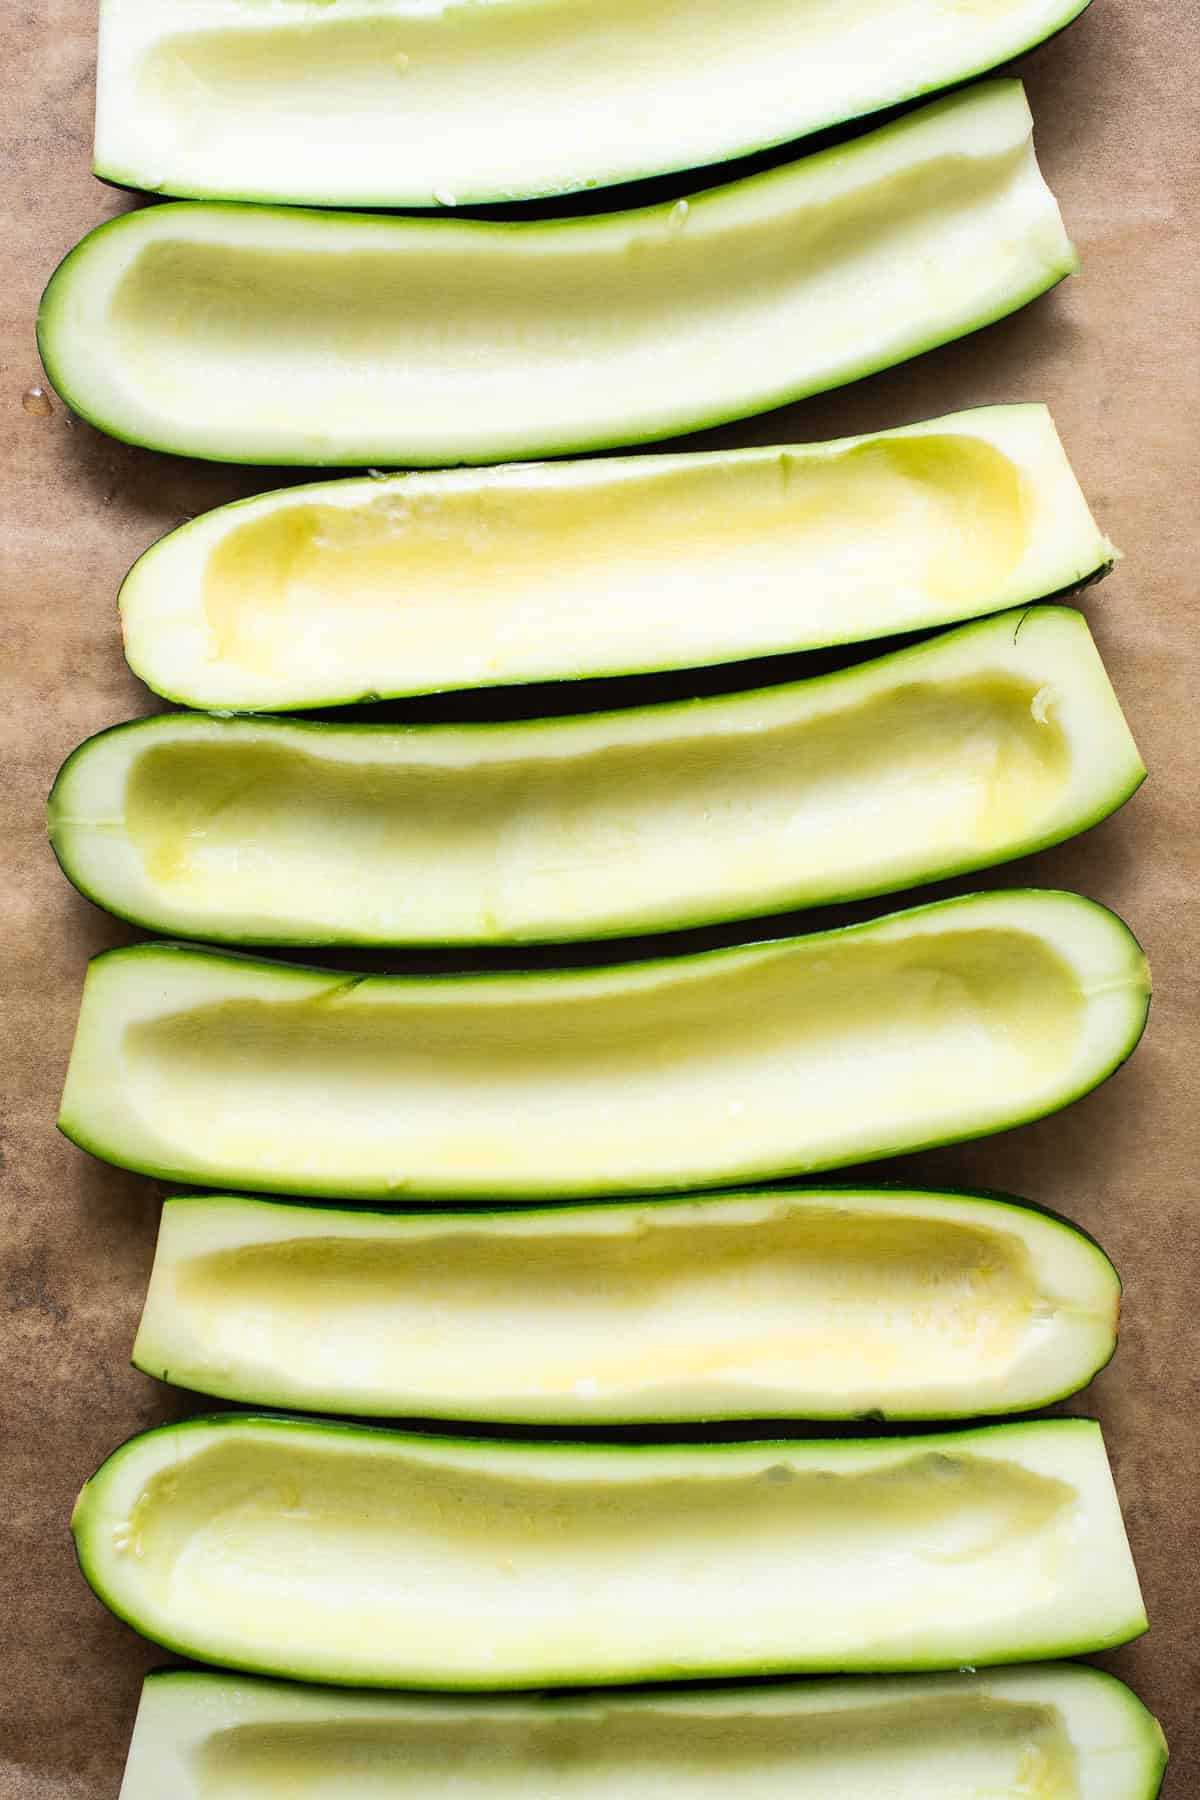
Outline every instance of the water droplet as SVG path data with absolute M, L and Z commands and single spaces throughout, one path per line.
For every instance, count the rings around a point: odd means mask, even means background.
M 398 73 L 403 74 L 407 72 L 410 66 L 411 59 L 407 53 L 401 52 L 396 52 L 392 59 L 393 65 Z
M 366 471 L 368 479 L 375 481 L 384 481 L 389 479 L 389 471 L 383 469 L 371 467 Z
M 679 199 L 671 209 L 668 218 L 669 225 L 676 230 L 682 229 L 687 221 L 690 209 L 687 199 Z
M 436 188 L 433 192 L 433 198 L 438 205 L 445 208 L 454 208 L 457 204 L 457 199 L 455 195 L 447 190 Z
M 48 391 L 40 384 L 34 384 L 22 396 L 22 407 L 27 414 L 42 417 L 49 416 L 54 410 Z

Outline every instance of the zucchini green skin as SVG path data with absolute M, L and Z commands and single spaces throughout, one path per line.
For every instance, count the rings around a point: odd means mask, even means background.
M 538 1752 L 540 1734 L 593 1724 L 604 1727 L 658 1712 L 712 1726 L 724 1718 L 816 1716 L 827 1731 L 853 1745 L 862 1709 L 885 1708 L 890 1718 L 945 1698 L 1055 1707 L 1077 1756 L 1078 1800 L 1156 1800 L 1167 1761 L 1167 1748 L 1160 1725 L 1131 1690 L 1109 1673 L 1082 1663 L 1040 1663 L 989 1672 L 837 1681 L 726 1685 L 716 1689 L 671 1687 L 599 1696 L 542 1695 L 498 1700 L 358 1694 L 170 1667 L 150 1672 L 145 1679 L 121 1800 L 202 1800 L 195 1766 L 206 1742 L 228 1744 L 244 1727 L 253 1745 L 255 1730 L 317 1731 L 326 1724 L 337 1744 L 342 1729 L 396 1733 L 383 1741 L 383 1757 L 404 1755 L 405 1730 L 441 1726 L 463 1737 L 507 1723 L 530 1732 L 529 1777 L 545 1771 L 547 1752 Z M 254 1800 L 259 1790 L 251 1760 L 243 1771 L 242 1800 Z M 779 1770 L 779 1792 L 791 1792 L 790 1758 Z M 354 1800 L 358 1783 L 349 1767 L 344 1776 L 345 1800 Z M 796 1748 L 795 1772 L 804 1780 L 804 1750 Z M 1122 1758 L 1120 1786 L 1113 1785 L 1113 1757 Z M 418 1777 L 397 1771 L 407 1793 Z M 1094 1757 L 1098 1782 L 1091 1781 Z
M 583 720 L 537 719 L 514 725 L 394 726 L 160 715 L 109 727 L 72 751 L 55 779 L 47 804 L 50 843 L 64 875 L 80 892 L 111 913 L 152 931 L 213 942 L 255 945 L 522 944 L 602 939 L 780 914 L 803 907 L 867 898 L 1007 862 L 1066 840 L 1115 812 L 1138 788 L 1146 775 L 1080 613 L 1047 607 L 995 616 L 847 670 L 769 690 L 592 715 Z M 151 894 L 140 906 L 121 899 L 121 890 L 151 883 L 122 819 L 120 840 L 111 825 L 122 798 L 114 788 L 101 807 L 104 859 L 118 840 L 128 846 L 124 869 L 98 881 L 88 864 L 94 848 L 87 814 L 89 766 L 115 748 L 135 760 L 155 743 L 291 751 L 341 770 L 339 746 L 376 745 L 377 763 L 361 770 L 366 784 L 374 766 L 407 770 L 414 781 L 435 768 L 452 771 L 467 785 L 474 770 L 502 769 L 535 781 L 539 762 L 559 754 L 558 769 L 640 745 L 641 767 L 652 783 L 656 755 L 701 738 L 728 746 L 727 766 L 738 754 L 740 732 L 758 732 L 763 742 L 808 718 L 819 731 L 821 699 L 842 697 L 844 712 L 926 680 L 933 698 L 972 675 L 975 654 L 980 676 L 1020 678 L 1053 687 L 1072 766 L 1064 780 L 1079 798 L 1050 806 L 1041 830 L 994 831 L 947 862 L 935 853 L 904 866 L 881 838 L 875 874 L 868 867 L 848 881 L 832 860 L 828 876 L 798 843 L 791 886 L 783 893 L 768 860 L 762 889 L 722 892 L 719 883 L 687 907 L 667 903 L 612 874 L 609 911 L 580 913 L 569 905 L 540 926 L 506 922 L 500 902 L 448 927 L 445 896 L 430 912 L 430 928 L 383 931 L 287 912 L 287 896 L 300 891 L 279 855 L 281 900 L 275 919 L 264 927 L 251 912 L 221 912 Z M 360 885 L 405 888 L 404 870 L 373 862 L 369 851 L 355 858 Z M 771 826 L 750 819 L 743 834 L 746 858 L 752 862 L 758 843 L 769 860 Z M 475 864 L 475 885 L 485 890 L 490 872 L 486 850 Z M 721 804 L 720 768 L 708 786 L 706 804 Z M 422 746 L 436 753 L 444 745 L 443 762 L 422 761 Z M 701 795 L 691 795 L 697 830 L 702 827 Z M 564 808 L 562 798 L 543 807 L 547 821 Z M 1017 664 L 1018 642 L 1034 656 Z
M 746 129 L 717 118 L 697 140 L 657 154 L 632 147 L 617 134 L 586 170 L 576 156 L 558 163 L 547 153 L 537 174 L 506 173 L 505 144 L 493 136 L 473 175 L 454 175 L 452 205 L 469 206 L 554 199 L 687 171 L 714 168 L 733 159 L 766 153 L 831 127 L 862 122 L 893 106 L 919 103 L 985 74 L 1055 38 L 1086 11 L 1091 0 L 1059 0 L 1038 18 L 1023 20 L 987 49 L 965 43 L 922 78 L 890 68 L 882 80 L 863 82 L 851 95 L 831 94 L 820 81 L 806 89 L 799 69 L 788 111 Z M 283 180 L 242 170 L 235 180 L 173 168 L 171 146 L 150 141 L 135 147 L 120 143 L 130 110 L 127 91 L 132 74 L 124 69 L 125 91 L 108 66 L 123 61 L 121 5 L 109 0 L 100 8 L 100 46 L 97 75 L 97 124 L 92 173 L 113 187 L 193 199 L 373 208 L 433 209 L 447 204 L 438 186 L 407 171 L 403 150 L 363 154 L 357 175 L 338 179 L 298 176 L 291 169 Z M 663 97 L 638 71 L 635 53 L 625 79 L 644 88 L 657 106 Z M 737 31 L 759 30 L 753 18 L 738 21 Z M 653 35 L 658 24 L 647 18 L 646 29 Z M 471 104 L 469 90 L 458 104 Z M 586 42 L 576 54 L 587 56 Z M 210 15 L 209 29 L 220 24 Z
M 1150 1006 L 1150 974 L 1142 947 L 1126 924 L 1102 906 L 1073 894 L 1018 889 L 968 895 L 809 936 L 582 971 L 489 973 L 458 977 L 351 976 L 317 967 L 277 963 L 223 950 L 164 943 L 117 948 L 93 957 L 57 1125 L 66 1137 L 98 1158 L 168 1181 L 340 1199 L 582 1197 L 719 1187 L 820 1170 L 965 1141 L 1046 1117 L 1099 1086 L 1133 1053 L 1144 1029 Z M 734 971 L 747 963 L 879 935 L 888 943 L 931 922 L 1020 918 L 1023 913 L 1049 933 L 1069 920 L 1073 936 L 1091 935 L 1090 955 L 1106 940 L 1097 978 L 1102 999 L 1121 995 L 1122 1024 L 1077 1078 L 1004 1116 L 983 1122 L 964 1115 L 954 1131 L 919 1129 L 908 1139 L 855 1141 L 839 1151 L 769 1156 L 748 1148 L 716 1168 L 697 1162 L 648 1176 L 641 1165 L 609 1180 L 541 1157 L 537 1177 L 489 1172 L 396 1178 L 290 1170 L 285 1178 L 242 1167 L 214 1167 L 199 1151 L 164 1156 L 138 1144 L 139 1115 L 112 1124 L 124 1102 L 116 1058 L 123 1022 L 112 1042 L 113 1020 L 143 974 L 157 985 L 155 968 L 168 980 L 212 982 L 213 1003 L 242 991 L 250 998 L 265 980 L 283 996 L 292 987 L 298 1000 L 349 994 L 365 985 L 372 1002 L 387 996 L 424 1005 L 432 998 L 465 1005 L 547 1001 L 569 991 L 605 997 L 605 989 L 635 993 L 672 975 L 684 980 Z M 105 991 L 115 979 L 115 1002 Z
M 74 412 L 119 441 L 205 460 L 274 465 L 422 467 L 557 455 L 653 442 L 761 412 L 869 375 L 1005 317 L 1078 270 L 1078 257 L 1033 160 L 1028 110 L 1019 81 L 995 81 L 951 95 L 851 143 L 690 198 L 692 230 L 738 228 L 802 188 L 820 205 L 820 185 L 847 167 L 873 170 L 875 190 L 899 169 L 921 170 L 927 191 L 931 174 L 970 160 L 973 129 L 986 141 L 982 155 L 1008 169 L 1015 218 L 999 231 L 1013 266 L 987 280 L 969 257 L 961 271 L 974 284 L 949 307 L 932 308 L 872 343 L 865 333 L 847 344 L 841 312 L 836 349 L 819 362 L 750 381 L 744 392 L 703 391 L 690 361 L 686 376 L 671 374 L 657 396 L 630 370 L 617 378 L 603 348 L 581 352 L 583 361 L 609 370 L 587 419 L 574 398 L 563 408 L 561 378 L 546 375 L 547 415 L 537 422 L 526 372 L 494 403 L 492 424 L 436 378 L 420 395 L 435 425 L 338 426 L 354 396 L 348 392 L 304 430 L 263 421 L 261 400 L 242 383 L 227 408 L 201 367 L 192 373 L 194 387 L 206 395 L 207 423 L 152 410 L 143 368 L 148 333 L 136 330 L 138 369 L 124 364 L 115 336 L 106 356 L 97 356 L 97 339 L 109 325 L 122 250 L 129 270 L 147 244 L 170 245 L 173 230 L 195 242 L 206 226 L 220 256 L 236 245 L 263 269 L 276 253 L 293 256 L 301 234 L 306 252 L 324 254 L 330 241 L 379 247 L 414 268 L 450 253 L 460 271 L 477 256 L 481 269 L 463 279 L 469 296 L 513 252 L 526 266 L 513 292 L 538 310 L 546 294 L 536 272 L 539 258 L 579 254 L 581 291 L 593 292 L 601 266 L 614 295 L 629 293 L 631 257 L 640 241 L 678 238 L 675 203 L 621 214 L 516 224 L 310 211 L 202 201 L 130 212 L 97 227 L 60 262 L 42 297 L 37 326 L 41 362 L 58 393 Z M 365 395 L 380 393 L 380 369 L 416 366 L 410 341 L 375 357 Z M 185 310 L 182 297 L 155 280 L 154 297 L 172 319 Z M 781 357 L 805 335 L 795 319 L 779 340 Z M 747 322 L 731 310 L 728 342 L 746 341 Z M 441 291 L 437 330 L 445 336 L 454 301 Z M 680 276 L 657 267 L 662 293 L 675 298 Z M 466 357 L 474 340 L 456 341 L 451 330 L 446 341 L 450 354 Z M 205 297 L 210 329 L 228 299 Z M 940 140 L 950 132 L 962 133 L 957 154 L 946 155 Z M 1014 149 L 1026 158 L 1019 197 L 1012 162 Z M 603 333 L 617 342 L 611 306 L 605 307 Z M 318 315 L 310 334 L 321 344 L 329 324 Z M 175 336 L 170 362 L 182 365 L 182 340 Z M 652 286 L 637 304 L 662 305 Z M 925 149 L 924 161 L 906 145 L 914 135 Z M 232 289 L 245 288 L 245 277 L 236 270 Z M 928 191 L 920 201 L 936 217 Z M 709 360 L 720 382 L 720 357 Z
M 595 1462 L 596 1479 L 603 1478 L 605 1461 L 614 1469 L 669 1456 L 672 1471 L 683 1471 L 689 1460 L 719 1457 L 731 1470 L 767 1455 L 819 1451 L 822 1465 L 871 1451 L 929 1456 L 973 1453 L 980 1446 L 1010 1449 L 1009 1463 L 1019 1461 L 1023 1440 L 1094 1443 L 1105 1456 L 1099 1423 L 1083 1417 L 1026 1420 L 884 1439 L 838 1438 L 813 1443 L 784 1435 L 718 1443 L 606 1443 L 593 1439 L 529 1440 L 426 1433 L 338 1420 L 254 1412 L 228 1412 L 195 1416 L 133 1435 L 112 1452 L 83 1486 L 72 1513 L 71 1526 L 80 1572 L 106 1608 L 144 1637 L 175 1654 L 199 1660 L 217 1660 L 202 1633 L 148 1626 L 140 1608 L 123 1594 L 119 1568 L 114 1576 L 110 1490 L 124 1480 L 126 1459 L 140 1459 L 144 1447 L 156 1439 L 177 1468 L 188 1456 L 187 1434 L 208 1433 L 236 1444 L 238 1437 L 280 1432 L 300 1448 L 328 1435 L 384 1451 L 429 1452 L 465 1469 L 526 1469 L 562 1456 Z M 231 1650 L 222 1645 L 219 1666 L 248 1673 L 345 1687 L 478 1692 L 520 1692 L 543 1687 L 605 1687 L 675 1680 L 754 1679 L 779 1675 L 937 1673 L 954 1666 L 935 1654 L 880 1655 L 860 1652 L 825 1659 L 799 1653 L 758 1659 L 753 1653 L 723 1659 L 685 1656 L 675 1665 L 658 1666 L 633 1651 L 625 1667 L 542 1667 L 533 1679 L 492 1665 L 483 1679 L 465 1671 L 407 1665 L 402 1676 L 359 1669 L 349 1675 L 327 1657 Z M 1064 1631 L 1060 1640 L 1037 1643 L 1036 1660 L 1051 1660 L 1116 1648 L 1145 1633 L 1147 1622 L 1126 1543 L 1125 1554 L 1136 1599 L 1108 1630 Z M 1033 1647 L 1016 1644 L 972 1657 L 972 1666 L 995 1667 L 1029 1661 Z
M 776 1417 L 819 1420 L 930 1421 L 1003 1414 L 1049 1405 L 1081 1390 L 1111 1361 L 1117 1342 L 1122 1282 L 1104 1249 L 1086 1231 L 1049 1209 L 1004 1194 L 961 1188 L 934 1190 L 890 1185 L 870 1190 L 851 1185 L 690 1195 L 686 1199 L 651 1197 L 644 1201 L 562 1202 L 519 1209 L 475 1208 L 468 1213 L 354 1208 L 235 1195 L 193 1194 L 166 1197 L 162 1231 L 172 1214 L 201 1215 L 240 1206 L 250 1219 L 274 1217 L 299 1240 L 307 1224 L 327 1224 L 346 1235 L 360 1234 L 364 1222 L 379 1220 L 382 1243 L 421 1242 L 433 1226 L 484 1234 L 491 1222 L 506 1236 L 515 1222 L 571 1222 L 603 1227 L 628 1217 L 639 1236 L 646 1222 L 680 1216 L 702 1228 L 706 1216 L 718 1226 L 745 1201 L 801 1213 L 809 1206 L 849 1213 L 865 1199 L 870 1218 L 915 1205 L 917 1219 L 929 1220 L 927 1208 L 949 1203 L 956 1224 L 1003 1227 L 1031 1215 L 1047 1233 L 1068 1241 L 1074 1251 L 1087 1246 L 1099 1284 L 1109 1290 L 1112 1329 L 1097 1341 L 1090 1367 L 1079 1366 L 1040 1392 L 1025 1391 L 979 1406 L 964 1392 L 964 1404 L 953 1408 L 879 1403 L 859 1412 L 834 1399 L 825 1407 L 791 1405 L 787 1391 L 768 1409 L 760 1386 L 751 1402 L 687 1409 L 686 1422 Z M 187 1356 L 180 1370 L 176 1352 L 150 1322 L 158 1268 L 157 1258 L 148 1301 L 131 1360 L 145 1374 L 218 1399 L 272 1408 L 382 1417 L 470 1418 L 476 1422 L 517 1426 L 641 1427 L 679 1423 L 686 1415 L 679 1405 L 640 1405 L 635 1413 L 609 1402 L 602 1408 L 564 1396 L 555 1402 L 501 1406 L 476 1393 L 459 1409 L 420 1404 L 415 1388 L 396 1389 L 392 1405 L 382 1398 L 371 1404 L 363 1388 L 315 1388 L 303 1394 L 242 1372 L 228 1354 L 213 1355 L 206 1365 Z M 1060 1293 L 1065 1311 L 1084 1305 L 1078 1289 Z M 313 1330 L 321 1335 L 320 1315 L 314 1313 Z M 968 1202 L 969 1214 L 953 1207 L 954 1202 Z M 159 1302 L 173 1320 L 176 1308 Z

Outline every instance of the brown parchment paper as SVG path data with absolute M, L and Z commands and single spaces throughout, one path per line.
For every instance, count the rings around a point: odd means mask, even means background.
M 890 1173 L 1011 1188 L 1068 1213 L 1101 1238 L 1126 1277 L 1125 1325 L 1116 1361 L 1074 1408 L 1102 1418 L 1153 1624 L 1148 1638 L 1106 1659 L 1164 1719 L 1175 1756 L 1165 1791 L 1175 1800 L 1200 1797 L 1198 1596 L 1200 1592 L 1200 1337 L 1195 1178 L 1200 1156 L 1200 1083 L 1197 1076 L 1198 679 L 1196 233 L 1200 218 L 1200 16 L 1192 0 L 1098 0 L 1079 23 L 1024 62 L 1043 164 L 1083 254 L 1084 274 L 1014 318 L 900 369 L 710 438 L 729 443 L 816 439 L 999 400 L 1048 400 L 1096 513 L 1127 559 L 1083 600 L 1152 774 L 1123 812 L 1081 840 L 1000 872 L 999 881 L 1072 886 L 1115 905 L 1147 944 L 1157 985 L 1149 1032 L 1132 1063 L 1098 1093 L 1055 1119 L 981 1143 L 907 1159 Z M 87 733 L 155 705 L 124 667 L 113 601 L 120 576 L 141 548 L 191 513 L 279 482 L 272 472 L 206 467 L 121 446 L 72 420 L 58 399 L 47 417 L 24 411 L 21 396 L 41 378 L 32 332 L 39 290 L 60 255 L 93 223 L 132 203 L 89 177 L 95 20 L 93 0 L 2 0 L 0 155 L 8 217 L 0 254 L 0 547 L 5 605 L 0 803 L 5 1076 L 0 1590 L 0 1800 L 112 1800 L 143 1670 L 164 1658 L 100 1608 L 76 1572 L 66 1522 L 78 1485 L 119 1439 L 195 1404 L 133 1371 L 127 1361 L 152 1252 L 159 1196 L 150 1182 L 101 1166 L 55 1135 L 53 1123 L 87 955 L 133 935 L 76 897 L 58 873 L 44 838 L 43 799 L 60 760 Z

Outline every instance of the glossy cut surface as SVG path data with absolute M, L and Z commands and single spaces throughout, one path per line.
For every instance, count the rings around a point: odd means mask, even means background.
M 348 1198 L 565 1196 L 692 1188 L 830 1167 L 1005 1128 L 1051 1112 L 1095 1086 L 1131 1052 L 1143 1028 L 1150 994 L 1146 960 L 1128 929 L 1106 909 L 1073 894 L 1017 890 L 962 897 L 837 931 L 671 959 L 572 971 L 406 978 L 354 975 L 154 943 L 108 952 L 91 962 L 58 1123 L 76 1142 L 111 1161 L 176 1181 Z
M 501 223 L 198 204 L 141 209 L 98 227 L 60 265 L 43 296 L 38 333 L 46 370 L 66 403 L 111 435 L 162 450 L 223 461 L 363 466 L 471 463 L 639 443 L 764 410 L 893 364 L 1009 313 L 1075 270 L 1078 261 L 1034 157 L 1030 113 L 1019 81 L 998 81 L 965 90 L 844 145 L 670 205 L 569 220 Z

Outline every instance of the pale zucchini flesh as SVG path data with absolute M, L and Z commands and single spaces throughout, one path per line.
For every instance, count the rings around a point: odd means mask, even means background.
M 731 1792 L 750 1800 L 1049 1800 L 1155 1800 L 1166 1763 L 1166 1745 L 1158 1722 L 1120 1681 L 1088 1665 L 1064 1663 L 960 1673 L 619 1695 L 491 1699 L 340 1692 L 176 1668 L 152 1673 L 144 1684 L 120 1800 L 427 1800 L 432 1792 L 444 1800 L 540 1800 L 548 1794 L 567 1800 L 727 1800 Z
M 560 941 L 675 928 L 889 891 L 1011 859 L 1082 830 L 1119 806 L 1145 775 L 1082 615 L 1059 607 L 1004 614 L 843 673 L 725 698 L 507 726 L 388 727 L 162 715 L 108 730 L 78 749 L 61 771 L 48 802 L 50 839 L 67 877 L 103 907 L 156 931 L 215 941 L 280 944 Z
M 957 898 L 841 930 L 677 958 L 576 971 L 452 976 L 377 977 L 311 969 L 179 946 L 148 944 L 107 952 L 90 964 L 58 1123 L 77 1143 L 108 1160 L 176 1181 L 346 1198 L 562 1196 L 692 1188 L 830 1167 L 988 1133 L 1050 1113 L 1100 1083 L 1134 1048 L 1150 1001 L 1147 962 L 1129 930 L 1107 910 L 1076 895 L 1016 890 Z
M 997 66 L 1049 36 L 1081 12 L 1086 0 L 1005 0 L 1003 5 L 919 0 L 748 0 L 734 11 L 721 0 L 492 0 L 465 5 L 452 0 L 327 0 L 323 5 L 257 6 L 222 0 L 101 0 L 94 165 L 97 175 L 123 184 L 182 196 L 358 206 L 440 207 L 558 194 L 714 163 L 935 91 Z
M 421 465 L 472 462 L 643 442 L 762 410 L 891 365 L 1010 313 L 1077 268 L 1077 258 L 1034 158 L 1030 115 L 1020 83 L 983 83 L 839 147 L 674 204 L 581 219 L 511 223 L 306 212 L 200 202 L 133 211 L 96 229 L 60 264 L 43 297 L 38 331 L 45 368 L 66 404 L 111 435 L 164 451 L 248 463 Z
M 885 432 L 826 443 L 341 480 L 270 493 L 211 511 L 171 532 L 136 562 L 119 595 L 126 655 L 134 671 L 157 692 L 192 707 L 268 711 L 428 692 L 698 666 L 891 635 L 997 611 L 1059 592 L 1104 570 L 1115 553 L 1092 518 L 1045 406 L 1029 404 L 981 408 Z
M 1115 1345 L 1121 1285 L 1104 1252 L 1064 1221 L 995 1196 L 833 1188 L 483 1213 L 377 1213 L 219 1195 L 167 1200 L 133 1362 L 146 1372 L 195 1391 L 254 1404 L 356 1415 L 578 1425 L 744 1418 L 949 1418 L 1034 1409 L 1080 1388 L 1108 1359 Z
M 232 1667 L 350 1685 L 510 1688 L 774 1672 L 867 1672 L 984 1665 L 1107 1647 L 1141 1633 L 1146 1620 L 1098 1425 L 1061 1419 L 908 1438 L 633 1446 L 450 1439 L 327 1422 L 227 1413 L 146 1432 L 118 1450 L 83 1489 L 72 1519 L 82 1570 L 101 1599 L 145 1635 L 181 1653 Z

